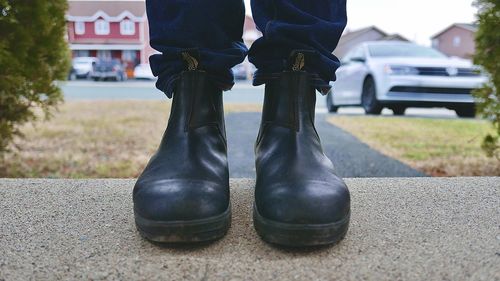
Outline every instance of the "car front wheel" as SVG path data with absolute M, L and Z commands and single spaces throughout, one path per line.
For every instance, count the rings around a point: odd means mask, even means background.
M 375 80 L 371 77 L 367 77 L 369 78 L 366 78 L 363 86 L 362 99 L 362 106 L 364 109 L 366 114 L 368 114 L 379 115 L 381 112 L 383 108 L 382 106 L 377 99 L 376 94 Z
M 403 116 L 405 114 L 406 108 L 406 107 L 401 106 L 398 106 L 391 108 L 393 112 L 394 115 L 399 116 Z
M 334 105 L 333 97 L 332 96 L 332 91 L 328 92 L 326 99 L 327 108 L 329 112 L 334 113 L 336 113 L 338 111 L 339 107 Z
M 476 114 L 475 107 L 474 105 L 470 105 L 466 106 L 460 106 L 455 108 L 455 111 L 458 116 L 464 118 L 474 118 Z

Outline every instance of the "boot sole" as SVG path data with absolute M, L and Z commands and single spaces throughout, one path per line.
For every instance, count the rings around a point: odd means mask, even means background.
M 296 224 L 284 223 L 271 220 L 265 218 L 260 215 L 255 204 L 254 203 L 253 217 L 255 229 L 259 236 L 266 242 L 283 246 L 292 247 L 302 247 L 328 245 L 335 244 L 344 238 L 348 229 L 350 217 L 350 212 L 343 218 L 336 222 L 325 224 Z
M 135 220 L 137 229 L 141 236 L 150 241 L 161 243 L 191 243 L 209 241 L 220 239 L 227 233 L 231 223 L 231 209 L 229 205 L 227 210 L 220 215 L 198 220 L 180 221 L 157 221 L 146 219 L 135 213 Z

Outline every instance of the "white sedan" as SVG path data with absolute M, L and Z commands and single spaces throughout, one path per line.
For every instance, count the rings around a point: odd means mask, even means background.
M 98 59 L 94 57 L 75 57 L 72 61 L 72 67 L 73 71 L 70 75 L 70 80 L 75 80 L 78 78 L 89 78 L 94 64 L 98 62 Z
M 137 79 L 143 79 L 152 80 L 157 78 L 153 75 L 151 68 L 149 64 L 138 64 L 134 69 L 134 78 Z
M 460 117 L 471 117 L 475 116 L 474 100 L 471 94 L 472 90 L 481 86 L 487 79 L 470 61 L 456 58 L 450 58 L 434 49 L 406 42 L 382 41 L 364 43 L 355 48 L 342 59 L 342 65 L 337 71 L 337 81 L 332 84 L 332 90 L 327 96 L 327 105 L 330 112 L 336 112 L 340 106 L 362 106 L 367 114 L 380 114 L 384 107 L 391 109 L 395 115 L 404 115 L 406 108 L 411 107 L 445 107 L 455 111 Z

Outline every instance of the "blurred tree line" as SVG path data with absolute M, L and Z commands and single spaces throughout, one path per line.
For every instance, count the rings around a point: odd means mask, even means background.
M 478 9 L 478 15 L 477 15 L 479 27 L 476 36 L 476 54 L 474 58 L 475 63 L 482 66 L 489 76 L 489 82 L 484 85 L 481 89 L 475 91 L 474 94 L 478 102 L 478 112 L 483 116 L 492 121 L 495 132 L 486 136 L 483 142 L 482 147 L 490 157 L 496 156 L 500 160 L 500 95 L 498 91 L 500 88 L 500 0 L 476 0 L 475 4 Z
M 51 109 L 63 100 L 62 93 L 54 81 L 66 78 L 69 68 L 70 55 L 64 38 L 66 25 L 65 20 L 65 14 L 67 7 L 67 0 L 0 0 L 0 155 L 7 150 L 14 137 L 21 135 L 19 128 L 24 123 L 35 120 L 40 116 L 49 117 Z M 35 112 L 40 111 L 44 114 L 39 114 Z

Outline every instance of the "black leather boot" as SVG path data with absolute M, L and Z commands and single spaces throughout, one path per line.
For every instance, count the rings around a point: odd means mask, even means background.
M 254 225 L 258 234 L 267 242 L 288 246 L 307 246 L 331 244 L 341 240 L 347 232 L 350 215 L 350 195 L 347 187 L 341 178 L 336 175 L 331 161 L 324 154 L 314 123 L 315 105 L 316 99 L 315 90 L 309 81 L 307 72 L 302 71 L 284 71 L 278 80 L 266 84 L 262 122 L 256 144 L 256 182 L 254 212 Z
M 222 92 L 211 83 L 203 71 L 187 71 L 182 73 L 174 94 L 169 122 L 159 148 L 137 181 L 133 193 L 135 219 L 138 230 L 145 238 L 157 242 L 192 242 L 213 240 L 224 236 L 230 225 L 231 215 L 229 197 L 229 182 L 225 128 L 222 101 Z

